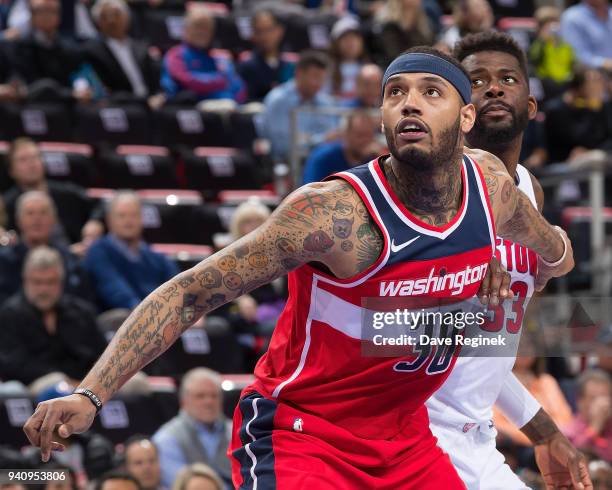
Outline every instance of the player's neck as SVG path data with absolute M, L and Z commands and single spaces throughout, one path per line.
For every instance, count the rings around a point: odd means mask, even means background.
M 437 169 L 418 169 L 399 162 L 392 157 L 385 161 L 387 178 L 391 187 L 406 208 L 421 219 L 431 220 L 433 225 L 443 225 L 451 220 L 461 204 L 463 185 L 461 174 L 461 156 L 455 158 L 453 164 Z

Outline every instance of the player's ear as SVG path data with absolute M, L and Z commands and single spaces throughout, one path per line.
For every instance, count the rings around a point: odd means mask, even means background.
M 471 103 L 470 103 L 463 106 L 460 110 L 460 121 L 461 129 L 464 134 L 468 133 L 472 128 L 475 122 L 476 117 L 476 113 L 475 106 Z
M 528 116 L 529 120 L 535 119 L 537 115 L 538 110 L 538 106 L 536 98 L 532 95 L 529 95 L 528 100 Z

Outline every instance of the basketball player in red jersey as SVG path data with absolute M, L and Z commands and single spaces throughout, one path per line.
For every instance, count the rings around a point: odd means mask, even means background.
M 266 223 L 245 237 L 158 288 L 135 309 L 73 395 L 41 403 L 23 428 L 32 444 L 41 447 L 43 459 L 62 446 L 52 440 L 55 428 L 62 437 L 88 429 L 98 409 L 127 379 L 170 346 L 200 316 L 222 304 L 289 272 L 289 300 L 281 315 L 268 350 L 255 369 L 256 382 L 245 390 L 234 415 L 234 433 L 230 448 L 235 488 L 274 489 L 446 489 L 465 488 L 446 454 L 439 450 L 429 429 L 424 402 L 447 377 L 455 358 L 442 348 L 401 357 L 363 356 L 362 349 L 364 298 L 388 300 L 399 297 L 469 299 L 477 293 L 494 250 L 496 233 L 535 250 L 540 255 L 541 288 L 547 279 L 567 273 L 573 266 L 572 248 L 565 234 L 548 224 L 516 186 L 500 161 L 485 153 L 477 164 L 463 153 L 464 134 L 472 128 L 475 116 L 468 75 L 455 60 L 431 48 L 416 48 L 398 57 L 386 71 L 383 84 L 383 125 L 391 153 L 322 182 L 304 186 L 285 199 Z

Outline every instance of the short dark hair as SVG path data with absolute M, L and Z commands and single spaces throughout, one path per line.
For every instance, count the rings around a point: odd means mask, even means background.
M 109 480 L 126 480 L 131 482 L 135 484 L 138 490 L 143 490 L 138 480 L 134 477 L 125 471 L 121 470 L 114 469 L 105 473 L 97 480 L 93 490 L 102 490 L 105 482 Z
M 528 79 L 528 75 L 527 62 L 525 54 L 516 41 L 508 34 L 490 30 L 473 34 L 469 34 L 456 43 L 453 52 L 454 57 L 460 62 L 469 56 L 476 53 L 486 51 L 493 51 L 507 53 L 515 57 L 526 79 Z
M 456 67 L 469 79 L 471 78 L 468 73 L 461 63 L 459 62 L 453 57 L 439 50 L 429 46 L 416 46 L 402 52 L 400 56 L 406 54 L 428 54 L 442 59 L 452 64 Z
M 31 138 L 27 137 L 19 137 L 14 140 L 11 143 L 8 151 L 7 158 L 10 166 L 14 158 L 15 153 L 21 148 L 25 146 L 29 146 L 32 145 L 38 147 L 38 143 Z
M 252 15 L 251 20 L 251 24 L 254 28 L 255 23 L 259 17 L 264 16 L 269 16 L 273 21 L 277 25 L 282 26 L 282 23 L 277 13 L 272 10 L 273 9 L 267 8 L 261 8 L 256 10 Z
M 300 53 L 299 60 L 296 65 L 296 70 L 303 70 L 311 68 L 327 69 L 329 65 L 329 61 L 327 55 L 319 51 L 311 50 L 305 50 Z

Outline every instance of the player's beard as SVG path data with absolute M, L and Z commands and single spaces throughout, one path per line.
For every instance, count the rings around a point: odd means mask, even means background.
M 478 112 L 474 126 L 468 134 L 467 139 L 471 147 L 476 148 L 485 148 L 493 146 L 506 145 L 512 142 L 524 132 L 527 127 L 529 121 L 528 108 L 526 107 L 521 111 L 517 113 L 516 108 L 507 104 L 511 119 L 509 123 L 497 123 L 489 121 L 482 117 L 482 109 Z
M 430 147 L 429 151 L 416 148 L 413 144 L 399 150 L 396 144 L 396 135 L 395 128 L 392 129 L 385 127 L 385 133 L 387 144 L 391 154 L 399 163 L 407 165 L 419 171 L 432 171 L 446 166 L 455 161 L 462 152 L 463 145 L 461 137 L 462 133 L 460 128 L 461 116 L 459 115 L 454 123 L 440 132 L 437 138 L 438 142 L 435 146 L 433 137 L 430 140 Z

